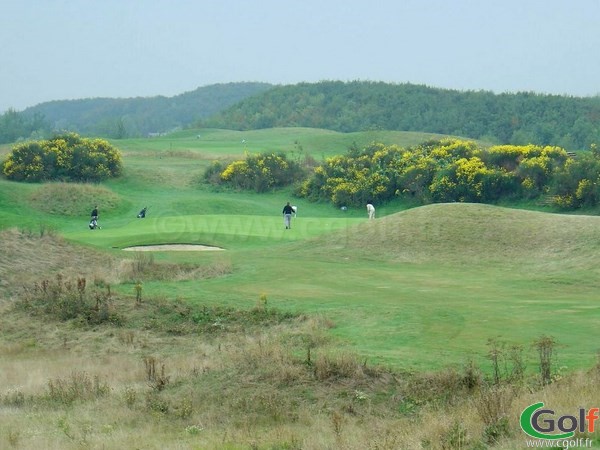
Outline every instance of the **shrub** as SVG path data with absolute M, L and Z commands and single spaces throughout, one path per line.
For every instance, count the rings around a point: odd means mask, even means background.
M 564 149 L 558 147 L 524 146 L 509 145 L 492 147 L 488 150 L 479 149 L 474 142 L 455 139 L 431 140 L 412 148 L 405 149 L 374 143 L 362 150 L 351 148 L 346 155 L 327 158 L 296 191 L 297 195 L 314 201 L 323 200 L 329 201 L 338 206 L 362 206 L 369 199 L 377 203 L 389 202 L 396 196 L 406 196 L 422 203 L 435 202 L 492 202 L 507 198 L 534 198 L 548 191 L 551 183 L 570 161 Z M 582 184 L 570 188 L 571 197 L 580 205 L 592 205 L 600 200 L 600 193 L 597 170 L 594 176 L 580 177 Z
M 203 180 L 207 183 L 215 185 L 221 184 L 222 180 L 221 178 L 221 174 L 225 169 L 229 165 L 221 161 L 217 160 L 211 163 L 206 169 L 203 175 Z
M 9 154 L 2 166 L 2 170 L 7 178 L 15 181 L 38 182 L 51 180 L 72 181 L 101 181 L 111 177 L 116 177 L 120 175 L 122 170 L 122 165 L 120 152 L 104 139 L 96 139 L 82 138 L 73 133 L 63 134 L 48 140 L 27 142 L 16 145 Z
M 582 207 L 592 207 L 600 204 L 600 157 L 593 152 L 581 153 L 576 158 L 568 160 L 560 170 L 558 170 L 551 186 L 551 190 L 554 195 L 554 203 L 558 206 L 565 209 L 572 209 Z
M 220 174 L 221 181 L 235 188 L 249 190 L 253 190 L 260 193 L 273 188 L 287 186 L 302 178 L 304 174 L 302 167 L 296 162 L 288 160 L 285 154 L 281 153 L 264 153 L 256 155 L 248 155 L 245 160 L 240 160 L 230 163 Z M 209 179 L 214 176 L 212 173 L 207 172 L 204 179 Z M 216 166 L 208 170 L 213 173 Z

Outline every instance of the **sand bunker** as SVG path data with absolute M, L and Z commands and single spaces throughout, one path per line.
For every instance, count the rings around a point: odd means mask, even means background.
M 220 251 L 224 249 L 218 247 L 201 245 L 191 244 L 162 244 L 160 245 L 153 245 L 135 246 L 123 248 L 123 250 L 128 251 Z

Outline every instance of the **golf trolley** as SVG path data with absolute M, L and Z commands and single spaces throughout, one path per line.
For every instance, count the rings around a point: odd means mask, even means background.
M 92 218 L 92 219 L 89 224 L 89 227 L 91 230 L 96 229 L 101 229 L 101 228 L 98 224 L 97 218 Z

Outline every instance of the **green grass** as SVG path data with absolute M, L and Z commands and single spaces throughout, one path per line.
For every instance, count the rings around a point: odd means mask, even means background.
M 368 359 L 405 368 L 422 370 L 462 364 L 471 359 L 485 367 L 488 338 L 524 346 L 531 367 L 535 365 L 536 355 L 529 346 L 541 335 L 553 335 L 561 345 L 557 350 L 558 364 L 572 369 L 593 366 L 598 345 L 592 338 L 600 316 L 600 306 L 594 300 L 599 286 L 597 265 L 598 218 L 557 216 L 476 205 L 436 205 L 393 215 L 371 224 L 355 225 L 354 220 L 330 236 L 283 244 L 278 236 L 273 236 L 271 247 L 260 252 L 233 252 L 236 271 L 226 278 L 176 284 L 155 283 L 147 288 L 157 295 L 176 296 L 193 302 L 249 306 L 265 292 L 271 304 L 284 310 L 324 315 L 337 324 L 332 333 Z M 438 226 L 438 235 L 421 230 Z M 401 235 L 405 228 L 403 243 L 394 242 L 394 238 Z M 530 227 L 541 231 L 533 237 L 527 232 Z M 488 227 L 498 226 L 503 218 L 506 223 L 493 231 Z M 439 225 L 445 219 L 447 228 Z
M 600 318 L 600 309 L 594 302 L 598 288 L 599 218 L 587 216 L 568 216 L 478 205 L 435 205 L 401 211 L 407 206 L 394 203 L 378 209 L 378 220 L 368 224 L 362 208 L 343 212 L 327 204 L 314 204 L 293 197 L 289 190 L 260 194 L 214 190 L 198 182 L 205 168 L 216 158 L 243 157 L 244 152 L 283 151 L 293 154 L 307 153 L 316 158 L 342 153 L 353 143 L 363 145 L 374 140 L 412 146 L 432 136 L 419 133 L 375 132 L 345 134 L 321 130 L 297 129 L 275 129 L 241 132 L 222 130 L 187 130 L 162 138 L 115 141 L 124 154 L 124 176 L 105 183 L 98 192 L 102 230 L 91 231 L 86 228 L 91 201 L 81 206 L 79 218 L 71 205 L 66 213 L 32 199 L 39 186 L 0 181 L 1 226 L 35 227 L 45 224 L 76 244 L 97 248 L 119 257 L 125 246 L 167 243 L 193 243 L 223 247 L 234 269 L 231 275 L 215 279 L 146 283 L 145 294 L 183 299 L 193 304 L 209 304 L 242 307 L 254 304 L 263 292 L 271 304 L 285 310 L 323 315 L 336 323 L 331 332 L 342 344 L 371 360 L 411 369 L 431 369 L 461 364 L 472 358 L 485 366 L 486 340 L 496 337 L 525 347 L 533 365 L 536 357 L 529 345 L 542 334 L 553 335 L 562 346 L 557 350 L 560 363 L 572 369 L 591 366 L 598 346 L 591 339 Z M 224 255 L 166 252 L 155 255 L 158 261 L 179 262 L 209 261 Z M 280 210 L 288 199 L 300 207 L 291 231 L 283 229 Z M 81 187 L 64 185 L 59 203 L 65 204 L 80 197 Z M 147 219 L 134 218 L 141 207 L 150 206 Z M 113 203 L 102 201 L 102 191 Z

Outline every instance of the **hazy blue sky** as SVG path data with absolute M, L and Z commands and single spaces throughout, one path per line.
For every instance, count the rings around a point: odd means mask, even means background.
M 530 91 L 581 96 L 600 94 L 600 0 L 178 0 L 0 0 L 0 113 L 11 107 L 20 110 L 45 101 L 97 97 L 171 96 L 211 84 L 238 81 L 257 81 L 281 84 L 327 80 L 363 80 L 421 84 L 452 89 L 503 92 Z

